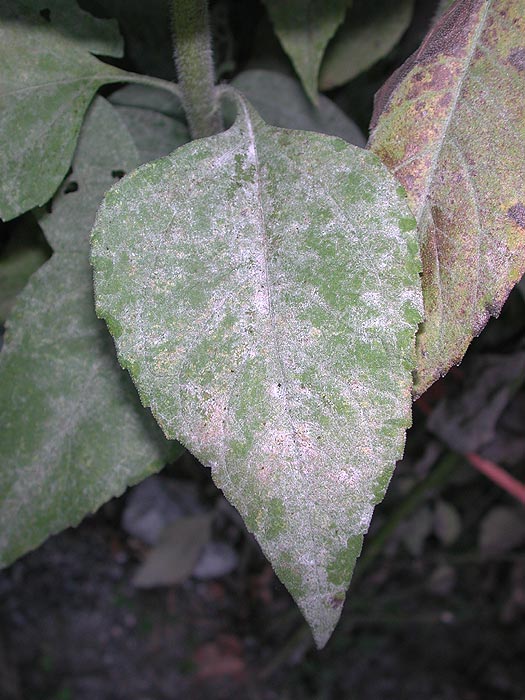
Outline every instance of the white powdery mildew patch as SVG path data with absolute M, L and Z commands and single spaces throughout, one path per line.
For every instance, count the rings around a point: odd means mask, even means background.
M 398 345 L 406 303 L 420 308 L 417 273 L 408 292 L 403 278 L 409 234 L 399 234 L 398 218 L 410 214 L 396 193 L 396 185 L 371 156 L 332 138 L 271 128 L 262 123 L 243 99 L 238 97 L 238 120 L 228 132 L 184 146 L 170 157 L 136 172 L 133 182 L 144 180 L 148 197 L 119 197 L 126 180 L 112 194 L 118 205 L 109 206 L 99 222 L 100 238 L 97 254 L 111 261 L 111 274 L 100 273 L 96 291 L 104 308 L 123 326 L 118 343 L 121 358 L 132 367 L 139 389 L 169 436 L 178 438 L 213 470 L 214 478 L 251 525 L 264 550 L 298 602 L 322 645 L 338 619 L 353 564 L 344 553 L 350 542 L 355 549 L 371 518 L 377 480 L 391 473 L 402 444 L 402 428 L 391 440 L 380 436 L 389 419 L 410 422 L 410 376 L 400 360 L 413 356 L 413 344 Z M 362 190 L 348 187 L 350 174 L 362 174 Z M 133 258 L 129 266 L 130 235 Z

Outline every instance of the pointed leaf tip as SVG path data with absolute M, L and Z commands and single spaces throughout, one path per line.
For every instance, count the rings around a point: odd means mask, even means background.
M 245 99 L 236 94 L 237 119 L 229 131 L 182 146 L 170 156 L 143 166 L 123 179 L 108 193 L 97 217 L 92 237 L 98 314 L 119 330 L 116 342 L 121 363 L 129 368 L 141 395 L 168 436 L 177 438 L 211 469 L 215 481 L 243 517 L 312 627 L 318 646 L 324 645 L 338 620 L 352 571 L 376 502 L 381 499 L 404 442 L 404 432 L 410 421 L 414 337 L 421 314 L 418 247 L 415 226 L 403 193 L 376 156 L 332 136 L 273 128 L 264 123 Z
M 304 89 L 313 104 L 317 105 L 319 96 L 318 83 L 320 66 L 328 43 L 344 19 L 349 0 L 288 0 L 284 3 L 280 0 L 263 0 L 283 49 L 289 57 L 300 79 Z

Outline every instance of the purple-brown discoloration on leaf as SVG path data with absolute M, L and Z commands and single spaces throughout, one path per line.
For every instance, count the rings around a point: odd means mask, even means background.
M 522 203 L 518 203 L 509 209 L 508 212 L 509 217 L 521 227 L 521 228 L 525 229 L 525 207 Z
M 369 147 L 384 160 L 405 186 L 420 229 L 425 307 L 425 320 L 418 337 L 418 369 L 414 394 L 418 395 L 462 357 L 472 338 L 482 330 L 490 315 L 497 315 L 510 290 L 525 270 L 525 105 L 525 4 L 524 0 L 465 0 L 455 3 L 428 34 L 418 51 L 394 74 L 376 96 Z
M 337 609 L 342 607 L 344 603 L 344 598 L 335 596 L 333 596 L 330 601 L 330 604 L 332 608 Z
M 429 64 L 434 58 L 453 54 L 461 50 L 465 43 L 465 36 L 468 31 L 468 24 L 469 16 L 475 12 L 476 8 L 483 4 L 482 0 L 464 0 L 464 2 L 455 3 L 449 11 L 444 15 L 440 21 L 425 38 L 420 47 L 401 67 L 396 70 L 382 88 L 376 93 L 374 104 L 374 111 L 371 123 L 371 129 L 375 129 L 377 122 L 387 105 L 396 88 L 417 64 Z M 412 78 L 416 84 L 421 80 L 421 76 Z
M 518 48 L 511 52 L 509 56 L 509 63 L 513 66 L 519 70 L 525 70 L 525 48 Z

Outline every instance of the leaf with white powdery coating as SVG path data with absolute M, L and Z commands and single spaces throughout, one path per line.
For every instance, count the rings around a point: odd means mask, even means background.
M 43 541 L 49 535 L 78 522 L 110 498 L 162 467 L 178 446 L 168 443 L 148 412 L 142 408 L 130 378 L 119 368 L 110 335 L 95 315 L 89 254 L 89 232 L 103 194 L 115 180 L 112 171 L 133 169 L 138 159 L 132 140 L 114 109 L 101 98 L 97 98 L 87 115 L 73 164 L 74 170 L 53 201 L 53 213 L 40 212 L 40 222 L 55 254 L 34 274 L 17 301 L 8 320 L 4 346 L 0 355 L 0 566 L 6 565 Z
M 138 168 L 108 192 L 96 220 L 92 238 L 97 310 L 113 331 L 121 364 L 129 369 L 145 405 L 149 405 L 167 436 L 177 438 L 211 469 L 214 480 L 240 512 L 309 622 L 318 645 L 323 647 L 336 624 L 374 505 L 382 498 L 397 459 L 403 452 L 405 427 L 409 426 L 415 331 L 420 318 L 419 258 L 415 224 L 402 190 L 375 155 L 330 136 L 275 128 L 264 123 L 245 99 L 237 93 L 237 119 L 229 131 L 184 145 L 170 156 Z
M 302 83 L 305 90 L 312 102 L 317 103 L 318 97 L 318 79 L 320 66 L 328 43 L 345 17 L 348 0 L 286 0 L 263 0 L 277 35 L 284 50 L 289 57 Z
M 231 85 L 244 94 L 266 122 L 274 126 L 319 132 L 340 137 L 352 144 L 365 147 L 366 140 L 358 126 L 328 98 L 320 94 L 317 107 L 312 103 L 305 94 L 300 84 L 296 79 L 274 71 L 260 69 L 243 71 L 233 79 Z
M 420 229 L 423 264 L 423 290 L 426 316 L 418 337 L 418 367 L 414 394 L 419 395 L 436 379 L 461 360 L 472 338 L 480 333 L 491 315 L 498 314 L 510 290 L 525 272 L 525 28 L 525 3 L 521 0 L 466 0 L 454 4 L 436 23 L 414 55 L 394 74 L 377 95 L 370 146 L 405 186 Z
M 36 206 L 43 205 L 54 193 L 68 170 L 85 112 L 98 88 L 105 83 L 125 80 L 126 72 L 97 60 L 91 53 L 115 56 L 121 55 L 122 44 L 115 21 L 96 19 L 79 9 L 72 0 L 52 0 L 43 4 L 32 0 L 4 0 L 0 9 L 0 131 L 3 137 L 0 153 L 0 170 L 3 176 L 0 192 L 0 217 L 7 221 Z M 49 13 L 39 11 L 42 5 Z

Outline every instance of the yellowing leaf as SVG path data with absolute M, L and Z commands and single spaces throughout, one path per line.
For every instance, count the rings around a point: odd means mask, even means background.
M 523 0 L 465 0 L 454 4 L 436 23 L 416 52 L 392 77 L 377 95 L 370 146 L 404 184 L 420 229 L 423 265 L 423 288 L 426 318 L 418 337 L 418 367 L 415 390 L 418 395 L 462 358 L 473 336 L 478 335 L 491 315 L 497 315 L 509 292 L 525 271 L 525 32 L 525 5 Z
M 209 542 L 211 534 L 211 518 L 210 514 L 204 514 L 179 518 L 165 527 L 158 542 L 135 573 L 133 580 L 134 585 L 139 588 L 150 588 L 162 586 L 170 586 L 185 581 L 191 574 L 205 546 Z
M 337 622 L 357 556 L 375 504 L 382 498 L 396 461 L 402 455 L 405 429 L 410 422 L 414 335 L 420 318 L 419 261 L 415 224 L 403 192 L 375 155 L 331 136 L 274 128 L 264 123 L 245 99 L 236 95 L 237 119 L 229 131 L 182 146 L 170 156 L 138 168 L 109 191 L 99 212 L 92 236 L 98 314 L 105 318 L 115 338 L 121 363 L 129 369 L 145 405 L 149 405 L 167 436 L 178 439 L 212 470 L 213 478 L 242 515 L 308 620 L 319 647 L 325 644 Z

